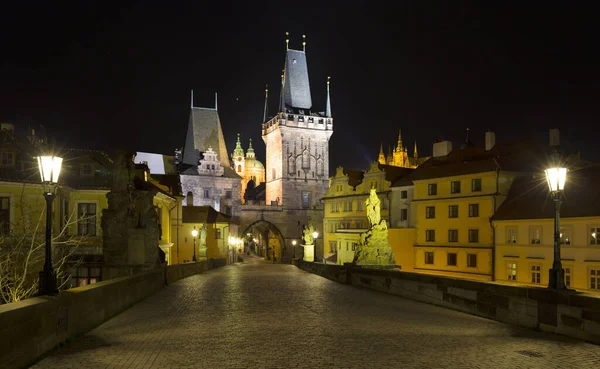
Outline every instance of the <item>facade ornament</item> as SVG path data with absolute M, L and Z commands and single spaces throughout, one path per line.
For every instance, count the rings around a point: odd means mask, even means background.
M 314 239 L 313 235 L 314 229 L 313 225 L 309 221 L 309 224 L 304 226 L 303 231 L 303 239 L 304 245 L 313 245 L 314 243 Z

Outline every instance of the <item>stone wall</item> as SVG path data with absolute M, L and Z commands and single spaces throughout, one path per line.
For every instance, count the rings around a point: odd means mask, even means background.
M 179 279 L 211 269 L 225 265 L 225 258 L 194 263 L 168 266 L 130 276 L 108 280 L 83 287 L 66 290 L 55 296 L 42 296 L 0 306 L 0 367 L 8 369 L 16 369 L 26 367 L 45 353 L 66 342 L 82 335 L 100 325 L 140 301 L 162 289 L 166 283 L 172 283 Z
M 572 291 L 556 291 L 539 287 L 515 286 L 414 273 L 357 268 L 352 266 L 326 265 L 295 260 L 295 265 L 302 269 L 342 283 L 346 283 L 448 308 L 511 324 L 567 336 L 595 343 L 600 345 L 600 296 Z

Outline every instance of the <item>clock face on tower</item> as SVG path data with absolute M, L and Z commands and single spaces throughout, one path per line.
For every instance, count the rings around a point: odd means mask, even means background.
M 239 156 L 237 160 L 240 161 L 243 159 L 240 157 Z

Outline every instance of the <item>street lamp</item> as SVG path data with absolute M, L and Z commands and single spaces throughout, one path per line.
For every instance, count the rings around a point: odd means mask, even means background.
M 557 160 L 555 163 L 556 166 L 545 170 L 546 177 L 550 192 L 555 205 L 554 234 L 554 258 L 552 268 L 549 272 L 549 283 L 548 288 L 557 289 L 565 289 L 566 287 L 564 281 L 564 271 L 562 267 L 560 252 L 560 209 L 562 202 L 562 192 L 564 189 L 567 173 L 567 169 L 559 166 Z
M 46 223 L 45 246 L 45 261 L 43 269 L 39 274 L 38 295 L 52 295 L 58 293 L 56 275 L 53 269 L 52 262 L 52 251 L 51 247 L 52 229 L 52 204 L 56 195 L 53 190 L 58 181 L 62 163 L 62 158 L 54 156 L 41 156 L 37 157 L 42 183 L 50 186 L 48 191 L 44 190 L 44 195 L 46 202 Z
M 197 261 L 196 254 L 196 238 L 198 234 L 198 229 L 197 231 L 196 227 L 195 225 L 192 231 L 191 231 L 193 238 L 194 245 L 193 256 L 193 261 L 195 262 Z
M 317 240 L 319 233 L 317 231 L 313 231 L 312 236 L 313 234 L 314 242 L 314 257 L 315 263 L 318 260 L 317 255 Z

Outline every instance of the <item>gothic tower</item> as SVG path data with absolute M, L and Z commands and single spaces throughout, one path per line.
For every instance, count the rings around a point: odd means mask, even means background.
M 322 112 L 313 112 L 312 101 L 305 50 L 287 49 L 282 77 L 279 110 L 275 117 L 262 124 L 262 137 L 266 145 L 266 205 L 276 204 L 291 209 L 312 209 L 319 206 L 319 199 L 323 197 L 328 186 L 329 152 L 328 142 L 333 132 L 333 122 L 329 92 L 329 78 L 327 82 L 326 110 Z

